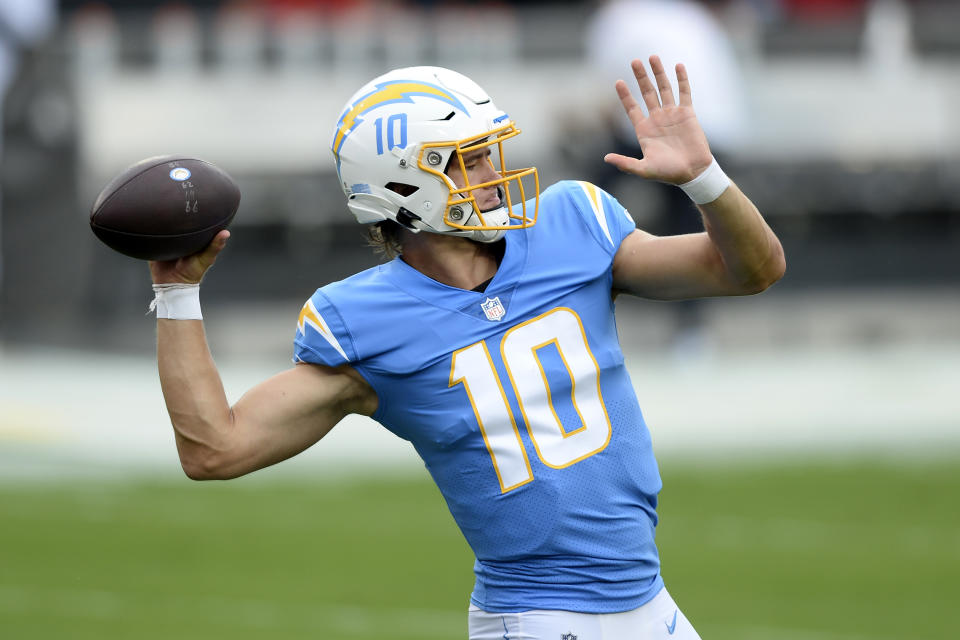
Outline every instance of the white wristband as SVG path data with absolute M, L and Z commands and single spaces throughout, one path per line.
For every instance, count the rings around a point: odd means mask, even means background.
M 713 158 L 711 163 L 705 171 L 690 181 L 678 186 L 697 204 L 705 204 L 716 200 L 730 186 L 730 180 L 719 166 L 718 162 Z
M 149 307 L 148 312 L 156 310 L 157 318 L 180 320 L 202 319 L 199 297 L 199 284 L 173 283 L 169 284 L 153 284 L 155 296 Z

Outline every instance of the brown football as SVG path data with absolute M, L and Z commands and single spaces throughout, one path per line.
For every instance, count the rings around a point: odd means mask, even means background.
M 236 182 L 220 168 L 204 160 L 179 156 L 157 156 L 142 160 L 127 168 L 106 185 L 95 200 L 90 213 L 90 225 L 95 235 L 112 249 L 134 258 L 149 260 L 170 260 L 196 253 L 206 247 L 215 235 L 230 224 L 239 206 L 240 192 Z

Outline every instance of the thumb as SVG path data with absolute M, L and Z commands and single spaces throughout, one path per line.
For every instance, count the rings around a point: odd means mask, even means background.
M 229 231 L 225 229 L 223 229 L 216 234 L 209 244 L 201 253 L 201 255 L 212 255 L 214 258 L 222 251 L 231 235 Z
M 185 257 L 174 260 L 164 261 L 150 261 L 149 266 L 153 282 L 157 284 L 166 283 L 199 283 L 208 269 L 212 266 L 218 255 L 224 248 L 230 235 L 229 231 L 221 230 L 203 250 Z
M 219 232 L 207 246 L 200 252 L 196 256 L 197 261 L 201 264 L 205 272 L 215 261 L 220 252 L 224 249 L 231 234 L 228 230 L 224 229 Z
M 609 153 L 604 156 L 604 162 L 612 165 L 622 172 L 637 175 L 645 178 L 649 177 L 649 173 L 646 160 L 623 155 L 615 153 Z

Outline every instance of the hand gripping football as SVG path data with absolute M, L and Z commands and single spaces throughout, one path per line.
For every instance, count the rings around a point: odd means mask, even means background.
M 112 249 L 134 258 L 146 260 L 171 260 L 195 253 L 205 248 L 220 230 L 227 228 L 236 213 L 240 199 L 239 187 L 228 174 L 214 165 L 199 159 L 176 156 L 157 156 L 140 161 L 126 169 L 107 184 L 95 200 L 90 213 L 90 225 L 95 235 Z

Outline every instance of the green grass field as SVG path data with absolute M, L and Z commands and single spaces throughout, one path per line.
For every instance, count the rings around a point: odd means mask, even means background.
M 465 638 L 467 598 L 472 584 L 472 557 L 428 478 L 296 479 L 268 473 L 227 483 L 201 484 L 182 481 L 84 482 L 0 487 L 0 637 L 12 639 L 294 638 L 353 639 Z M 706 640 L 866 640 L 955 638 L 960 590 L 960 459 L 897 465 L 863 461 L 694 468 L 691 463 L 664 463 L 659 538 L 665 579 L 673 595 Z

